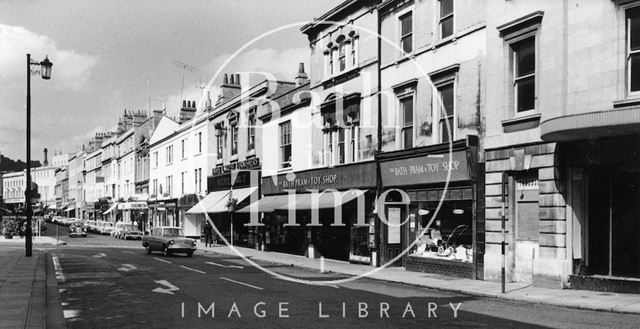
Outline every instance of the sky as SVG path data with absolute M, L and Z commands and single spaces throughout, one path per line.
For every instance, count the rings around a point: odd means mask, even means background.
M 115 130 L 118 119 L 125 110 L 161 109 L 165 105 L 169 116 L 178 116 L 181 97 L 198 101 L 202 92 L 201 86 L 206 85 L 227 58 L 246 43 L 266 32 L 289 24 L 312 20 L 339 4 L 343 0 L 172 0 L 111 0 L 107 1 L 89 0 L 0 0 L 0 154 L 15 159 L 26 159 L 26 54 L 31 53 L 32 59 L 39 62 L 47 56 L 53 64 L 51 80 L 44 80 L 33 74 L 31 78 L 31 98 L 32 160 L 43 160 L 43 148 L 48 148 L 50 158 L 56 152 L 76 152 L 96 133 Z M 308 64 L 310 55 L 307 37 L 295 26 L 262 39 L 240 54 L 223 72 L 266 70 L 272 72 L 280 79 L 293 80 L 300 61 Z M 187 70 L 178 63 L 190 65 Z

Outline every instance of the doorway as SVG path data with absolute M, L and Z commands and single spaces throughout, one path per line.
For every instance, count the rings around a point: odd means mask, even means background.
M 587 268 L 588 274 L 597 275 L 640 278 L 640 214 L 640 172 L 638 168 L 604 167 L 597 167 L 589 170 L 588 187 L 588 245 Z

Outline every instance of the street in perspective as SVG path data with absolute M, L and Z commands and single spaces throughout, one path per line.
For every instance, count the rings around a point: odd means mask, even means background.
M 640 38 L 640 0 L 420 0 L 257 0 L 214 2 L 62 1 L 56 3 L 0 1 L 0 272 L 0 328 L 400 328 L 405 327 L 470 328 L 637 328 L 640 321 Z

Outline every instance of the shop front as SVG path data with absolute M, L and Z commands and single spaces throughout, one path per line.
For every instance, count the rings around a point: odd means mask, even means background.
M 131 223 L 135 225 L 142 231 L 146 230 L 145 223 L 148 211 L 148 205 L 146 201 L 130 201 L 128 202 L 119 203 L 117 206 L 118 211 L 121 213 L 121 221 L 127 223 Z
M 260 170 L 232 170 L 207 178 L 207 189 L 209 193 L 196 204 L 185 212 L 185 234 L 189 236 L 200 236 L 204 234 L 205 221 L 209 218 L 219 233 L 214 232 L 214 241 L 223 244 L 225 239 L 230 244 L 255 248 L 257 232 L 254 227 L 246 225 L 250 220 L 250 214 L 236 212 L 236 210 L 245 207 L 251 202 L 259 199 Z
M 162 199 L 153 201 L 149 203 L 149 208 L 152 215 L 152 227 L 165 226 L 176 227 L 180 227 L 179 213 L 177 205 L 178 199 L 172 198 L 174 199 Z
M 483 249 L 478 242 L 476 193 L 478 188 L 476 182 L 477 138 L 470 136 L 466 139 L 453 142 L 451 152 L 449 152 L 449 144 L 437 145 L 385 153 L 377 156 L 380 168 L 382 191 L 379 197 L 382 208 L 377 210 L 380 221 L 381 262 L 400 266 L 404 265 L 407 270 L 456 276 L 476 279 L 482 271 L 478 262 L 477 252 Z
M 264 197 L 255 204 L 240 210 L 248 212 L 252 209 L 263 214 L 265 249 L 302 255 L 314 258 L 323 257 L 367 264 L 372 264 L 372 247 L 369 243 L 371 237 L 369 220 L 373 216 L 376 182 L 376 162 L 365 162 L 330 168 L 323 168 L 284 174 L 263 178 L 262 182 Z

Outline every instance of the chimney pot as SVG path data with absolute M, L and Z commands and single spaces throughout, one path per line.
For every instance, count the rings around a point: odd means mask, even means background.
M 186 102 L 188 101 L 184 100 L 183 99 L 183 103 L 182 107 L 187 107 L 187 103 Z
M 234 80 L 235 82 L 235 74 L 231 74 L 230 78 L 230 82 L 228 82 L 232 85 L 236 84 L 235 83 Z
M 240 85 L 240 75 L 238 74 L 236 74 L 236 84 L 239 85 Z
M 223 84 L 228 84 L 228 76 L 225 72 L 223 79 Z

